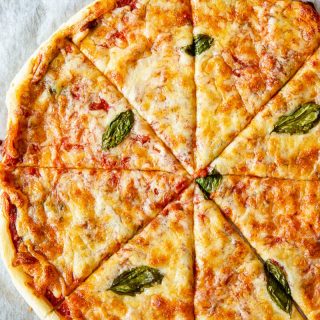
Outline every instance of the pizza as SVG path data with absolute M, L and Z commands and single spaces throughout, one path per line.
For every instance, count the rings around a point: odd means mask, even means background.
M 319 181 L 320 59 L 320 17 L 313 5 L 301 1 L 273 0 L 97 0 L 70 19 L 33 54 L 11 84 L 7 97 L 8 123 L 0 169 L 0 252 L 14 285 L 42 320 L 125 320 L 258 319 L 320 319 L 319 210 L 320 188 Z

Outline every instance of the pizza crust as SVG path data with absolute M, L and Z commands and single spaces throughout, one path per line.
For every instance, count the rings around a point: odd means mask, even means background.
M 58 320 L 62 319 L 60 315 L 55 311 L 54 311 L 48 315 L 45 319 L 46 320 Z
M 35 312 L 39 317 L 40 319 L 44 319 L 53 309 L 49 302 L 45 298 L 37 296 L 30 286 L 29 287 L 28 282 L 32 282 L 32 279 L 23 271 L 21 267 L 13 267 L 12 262 L 16 253 L 11 237 L 9 230 L 8 215 L 3 204 L 3 196 L 1 193 L 0 198 L 1 205 L 0 203 L 1 210 L 0 219 L 0 247 L 2 259 L 11 277 L 11 279 L 15 287 L 20 294 Z

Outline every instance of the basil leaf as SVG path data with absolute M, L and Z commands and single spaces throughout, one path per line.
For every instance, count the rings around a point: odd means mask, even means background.
M 199 55 L 205 51 L 210 48 L 214 41 L 214 39 L 209 36 L 205 34 L 199 34 L 195 36 L 194 35 L 193 43 L 182 48 L 188 54 L 192 56 L 194 56 Z
M 291 314 L 292 310 L 292 302 L 291 291 L 284 272 L 276 262 L 270 259 L 265 262 L 264 267 L 265 272 L 267 279 L 267 290 L 273 301 L 284 311 Z
M 108 150 L 119 145 L 130 132 L 133 126 L 134 122 L 134 114 L 132 110 L 128 110 L 119 114 L 110 124 L 109 127 L 103 135 L 102 138 L 102 149 L 104 150 Z
M 205 177 L 200 177 L 195 180 L 196 182 L 199 186 L 204 195 L 205 199 L 209 199 L 210 194 L 218 187 L 222 180 L 222 175 L 215 169 L 213 169 L 211 173 Z
M 311 102 L 300 105 L 294 112 L 288 115 L 281 116 L 277 122 L 275 123 L 274 128 L 272 132 L 280 133 L 297 134 L 304 134 L 309 132 L 312 128 L 316 126 L 320 119 L 320 105 Z
M 121 295 L 127 295 L 134 296 L 138 293 L 143 293 L 144 289 L 150 287 L 155 284 L 161 284 L 162 280 L 164 276 L 160 272 L 159 270 L 151 267 L 145 266 L 140 266 L 124 272 L 114 279 L 113 283 L 109 289 L 115 293 Z

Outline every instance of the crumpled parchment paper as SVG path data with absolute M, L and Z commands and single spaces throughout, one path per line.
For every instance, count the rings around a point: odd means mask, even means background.
M 39 46 L 44 41 L 63 23 L 70 17 L 87 4 L 91 3 L 93 0 L 0 0 L 0 139 L 4 139 L 5 133 L 7 114 L 5 103 L 5 95 L 11 81 L 29 57 Z M 10 280 L 9 275 L 0 261 L 0 320 L 36 320 L 37 318 L 30 308 L 26 304 L 14 288 Z M 310 0 L 304 2 L 312 2 L 320 13 L 320 0 Z

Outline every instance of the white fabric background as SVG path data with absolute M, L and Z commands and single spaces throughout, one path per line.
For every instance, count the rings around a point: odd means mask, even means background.
M 0 138 L 4 140 L 7 114 L 5 104 L 5 94 L 12 79 L 35 49 L 45 40 L 65 21 L 85 5 L 90 3 L 92 0 L 0 0 Z M 26 304 L 13 287 L 6 271 L 0 262 L 0 320 L 36 320 L 37 318 L 32 311 Z M 316 6 L 320 11 L 320 0 L 313 0 Z

